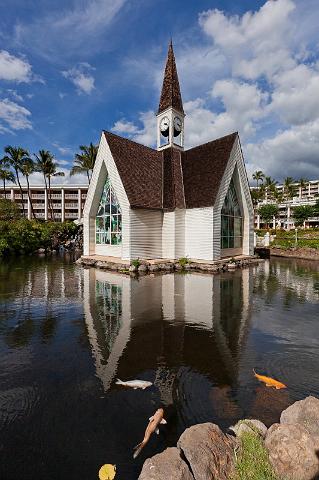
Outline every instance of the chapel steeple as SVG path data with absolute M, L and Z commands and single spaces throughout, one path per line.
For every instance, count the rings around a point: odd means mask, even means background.
M 157 116 L 158 139 L 157 143 L 158 149 L 161 149 L 173 146 L 176 147 L 183 148 L 184 140 L 184 117 L 185 117 L 179 83 L 172 41 L 171 41 L 169 45 L 165 70 L 159 105 Z

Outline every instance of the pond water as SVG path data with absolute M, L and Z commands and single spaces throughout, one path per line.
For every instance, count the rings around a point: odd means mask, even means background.
M 205 274 L 171 274 L 133 279 L 124 275 L 76 266 L 71 258 L 24 258 L 0 264 L 0 474 L 2 480 L 33 479 L 96 479 L 99 468 L 103 463 L 116 463 L 118 480 L 137 480 L 144 459 L 174 444 L 186 427 L 199 422 L 213 421 L 225 428 L 244 417 L 258 417 L 268 425 L 278 420 L 281 411 L 293 402 L 310 394 L 319 396 L 319 264 L 300 260 L 274 260 L 244 270 L 212 276 Z M 149 418 L 162 405 L 168 425 L 161 427 L 159 436 L 154 435 L 139 457 L 133 461 L 132 448 L 141 441 Z M 253 369 L 288 384 L 287 390 L 273 390 L 259 383 L 253 376 Z M 116 378 L 126 380 L 138 378 L 151 381 L 155 384 L 145 391 L 126 389 L 115 384 Z

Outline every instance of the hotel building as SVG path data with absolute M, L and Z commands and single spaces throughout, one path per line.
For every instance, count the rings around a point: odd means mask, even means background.
M 52 218 L 56 221 L 78 220 L 82 218 L 83 209 L 86 198 L 88 187 L 87 185 L 53 185 L 50 190 L 51 194 L 47 193 L 43 185 L 35 186 L 30 186 L 31 202 L 29 200 L 26 186 L 22 186 L 23 198 L 21 198 L 21 194 L 18 185 L 6 187 L 6 194 L 3 188 L 0 188 L 0 198 L 5 198 L 10 199 L 16 203 L 20 208 L 21 214 L 23 213 L 23 204 L 25 211 L 25 216 L 29 219 L 33 218 L 32 214 L 31 201 L 36 219 L 51 220 Z M 52 209 L 50 205 L 50 197 L 52 201 Z

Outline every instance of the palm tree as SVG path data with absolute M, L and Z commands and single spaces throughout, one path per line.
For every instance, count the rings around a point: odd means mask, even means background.
M 58 176 L 65 176 L 64 172 L 57 172 L 57 163 L 54 162 L 54 158 L 52 154 L 48 151 L 44 150 L 40 150 L 38 155 L 35 153 L 36 163 L 36 171 L 40 172 L 43 174 L 45 186 L 46 197 L 49 201 L 49 206 L 51 213 L 51 218 L 54 219 L 54 214 L 52 202 L 51 189 L 51 178 Z M 49 197 L 48 194 L 48 189 L 49 191 Z
M 81 150 L 81 153 L 77 153 L 75 156 L 74 164 L 70 172 L 70 175 L 73 175 L 81 173 L 86 173 L 88 180 L 89 185 L 91 180 L 93 170 L 97 155 L 98 150 L 98 146 L 93 145 L 91 141 L 89 146 L 82 145 L 78 148 Z
M 302 195 L 302 189 L 307 187 L 306 186 L 309 184 L 309 180 L 305 178 L 301 177 L 298 181 L 299 185 L 299 196 L 301 199 Z
M 273 179 L 269 176 L 265 176 L 265 180 L 264 184 L 267 195 L 268 198 L 268 194 L 271 193 L 272 195 L 273 196 L 276 190 L 276 186 L 278 182 L 274 179 Z
M 286 199 L 288 200 L 292 198 L 293 198 L 295 191 L 294 183 L 295 183 L 294 179 L 291 177 L 286 177 L 284 180 L 284 190 Z
M 27 191 L 32 213 L 33 218 L 35 219 L 36 217 L 33 207 L 30 189 L 29 178 L 30 175 L 36 171 L 36 167 L 34 161 L 30 158 L 24 158 L 22 163 L 20 167 L 20 170 L 22 174 L 26 179 L 27 183 Z
M 287 219 L 287 226 L 288 230 L 290 230 L 290 226 L 288 223 L 288 212 L 290 207 L 288 202 L 292 199 L 295 193 L 295 189 L 294 184 L 295 182 L 293 178 L 291 177 L 286 177 L 284 180 L 283 189 L 284 195 L 287 202 L 287 215 L 286 213 Z
M 15 182 L 15 178 L 13 173 L 10 170 L 10 166 L 8 162 L 4 156 L 0 161 L 0 180 L 2 180 L 3 181 L 4 197 L 6 200 L 6 182 Z
M 52 156 L 50 152 L 45 150 L 39 150 L 38 154 L 34 154 L 36 160 L 35 161 L 35 170 L 43 174 L 45 189 L 45 198 L 48 199 L 48 195 L 47 178 L 46 174 L 48 167 L 50 161 Z
M 257 190 L 259 186 L 259 181 L 263 181 L 263 180 L 265 177 L 264 173 L 261 171 L 257 171 L 253 173 L 252 178 L 257 181 L 256 182 Z
M 23 194 L 22 190 L 19 176 L 19 172 L 21 172 L 21 167 L 25 158 L 29 157 L 28 151 L 20 147 L 7 146 L 4 150 L 7 155 L 4 157 L 4 161 L 8 163 L 13 168 L 15 172 L 15 176 L 18 183 L 22 201 L 22 206 L 23 214 L 25 217 L 25 211 L 23 199 Z
M 52 201 L 51 182 L 51 178 L 54 177 L 61 176 L 65 176 L 65 173 L 61 171 L 57 171 L 58 164 L 54 162 L 54 156 L 50 154 L 49 158 L 46 165 L 46 174 L 45 174 L 48 180 L 49 197 L 49 201 L 51 208 L 51 219 L 55 221 L 54 215 L 54 211 Z

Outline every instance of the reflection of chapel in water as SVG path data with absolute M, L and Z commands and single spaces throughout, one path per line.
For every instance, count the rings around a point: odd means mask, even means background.
M 245 340 L 250 314 L 250 302 L 253 270 L 243 270 L 230 274 L 211 276 L 193 274 L 179 275 L 170 274 L 159 276 L 147 276 L 136 279 L 127 276 L 95 269 L 84 270 L 84 300 L 85 316 L 98 376 L 106 391 L 116 377 L 127 379 L 142 375 L 146 370 L 155 372 L 155 383 L 160 390 L 164 401 L 171 403 L 173 383 L 183 365 L 189 365 L 201 375 L 207 376 L 214 384 L 233 384 L 237 381 L 239 357 Z

